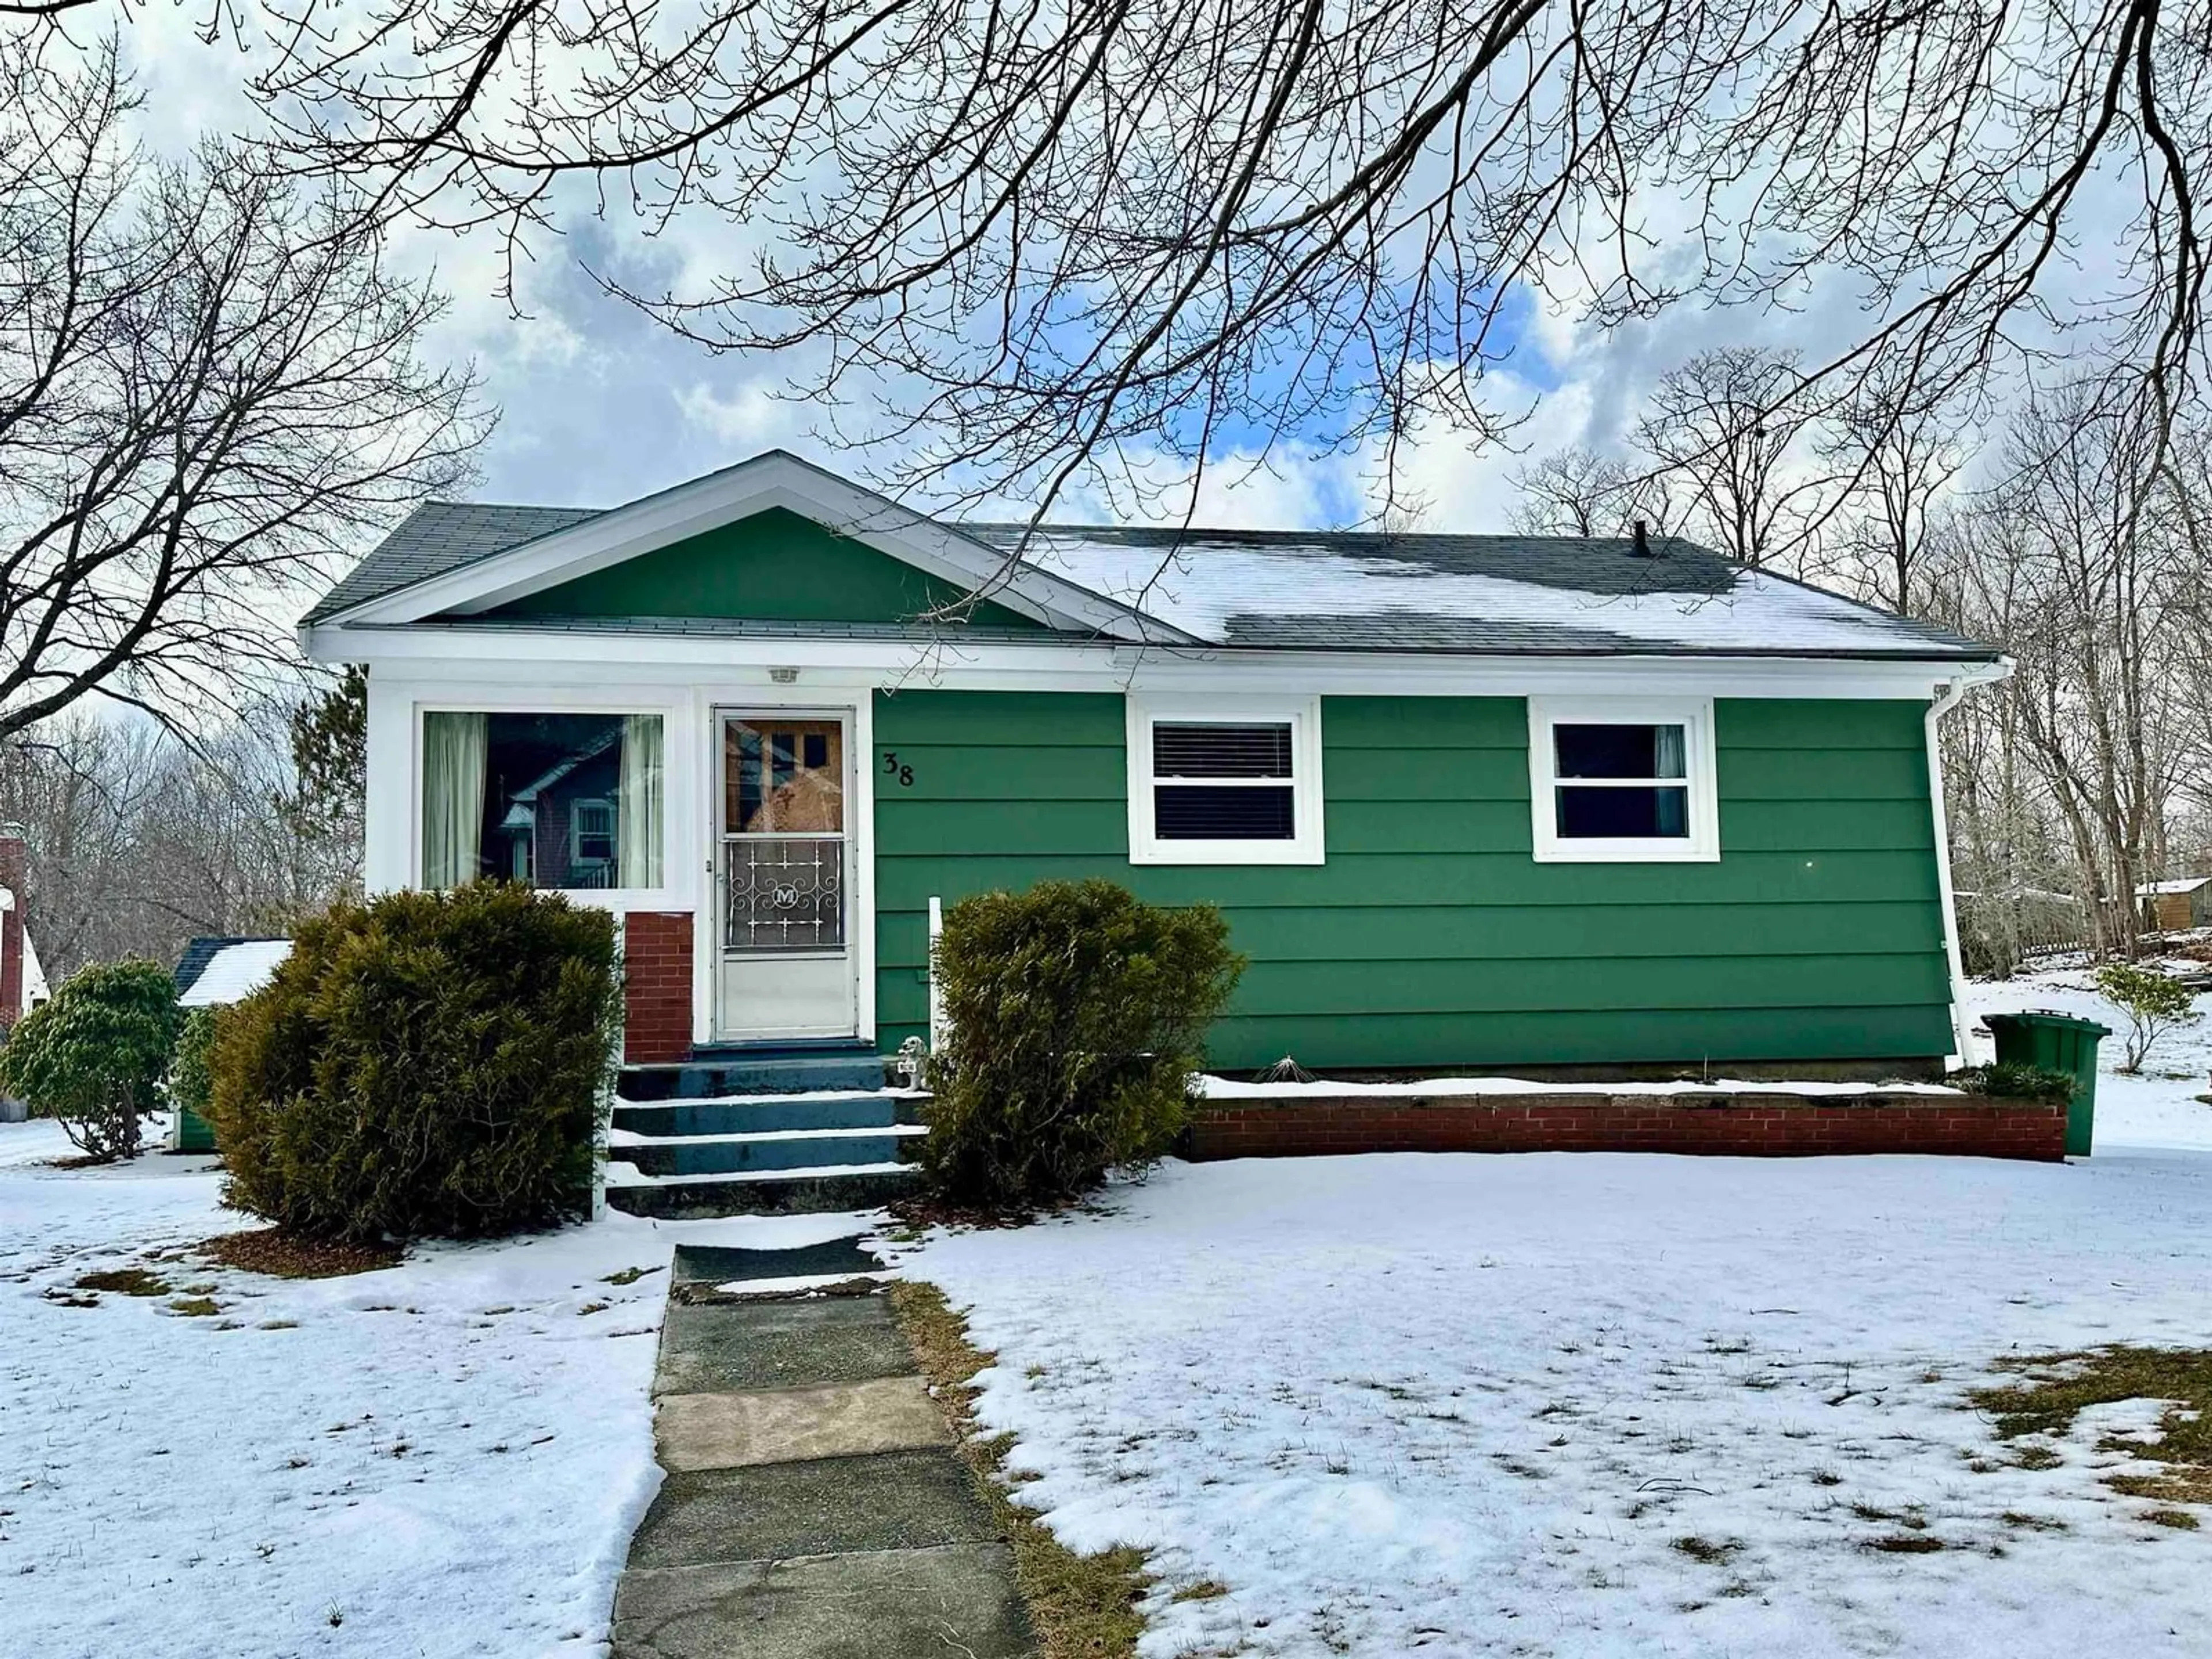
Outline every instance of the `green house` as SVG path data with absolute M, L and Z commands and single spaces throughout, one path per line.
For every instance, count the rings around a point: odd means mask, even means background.
M 1211 1045 L 1216 1068 L 1260 1068 L 1288 1055 L 1316 1073 L 1468 1069 L 1623 1075 L 1700 1066 L 1806 1075 L 1927 1073 L 1959 1049 L 1959 991 L 1934 725 L 1964 689 L 2006 672 L 1993 649 L 1669 539 L 1254 532 L 965 523 L 927 518 L 781 452 L 608 510 L 433 502 L 419 508 L 308 613 L 301 635 L 316 660 L 369 665 L 368 881 L 373 890 L 495 876 L 564 890 L 626 916 L 629 1057 L 661 1063 L 764 1044 L 888 1054 L 927 1030 L 932 907 L 1047 878 L 1107 876 L 1158 902 L 1219 903 L 1251 965 Z

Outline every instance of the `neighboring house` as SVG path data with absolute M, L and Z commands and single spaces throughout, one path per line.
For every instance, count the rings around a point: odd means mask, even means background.
M 2152 931 L 2183 931 L 2212 925 L 2212 877 L 2190 877 L 2145 884 L 2134 889 L 2142 913 L 2142 926 Z
M 49 987 L 28 928 L 25 898 L 28 860 L 28 843 L 19 827 L 0 824 L 0 1036 L 3 1036 L 21 1017 L 49 996 Z
M 201 936 L 188 941 L 173 974 L 179 1006 L 187 1010 L 230 1006 L 263 988 L 290 954 L 292 944 L 287 937 Z M 170 1146 L 174 1152 L 194 1152 L 216 1150 L 211 1127 L 194 1112 L 179 1109 L 171 1124 Z
M 1219 1069 L 1257 1068 L 1288 1054 L 1314 1070 L 1720 1067 L 1924 1073 L 1962 1047 L 1933 723 L 1961 690 L 2007 672 L 1994 649 L 1666 539 L 1152 530 L 966 524 L 929 519 L 778 452 L 611 510 L 427 503 L 313 608 L 301 635 L 313 659 L 369 664 L 367 884 L 373 890 L 498 874 L 565 888 L 627 916 L 629 1058 L 666 1062 L 715 1044 L 842 1042 L 889 1053 L 927 1028 L 929 904 L 1050 878 L 1105 876 L 1158 902 L 1218 902 L 1251 964 L 1209 1056 Z

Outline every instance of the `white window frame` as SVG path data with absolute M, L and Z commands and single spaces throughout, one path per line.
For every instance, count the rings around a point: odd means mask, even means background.
M 1233 699 L 1131 696 L 1127 697 L 1127 784 L 1130 863 L 1143 866 L 1248 866 L 1323 864 L 1326 843 L 1322 767 L 1321 700 L 1317 696 Z M 1241 841 L 1163 840 L 1155 834 L 1153 786 L 1188 780 L 1156 780 L 1153 771 L 1153 727 L 1157 723 L 1232 725 L 1290 724 L 1291 730 L 1294 837 L 1285 840 Z
M 1544 863 L 1648 863 L 1717 861 L 1721 856 L 1711 699 L 1622 696 L 1533 696 L 1528 699 L 1529 758 L 1534 860 Z M 1557 831 L 1555 787 L 1586 781 L 1558 778 L 1553 728 L 1559 725 L 1680 725 L 1685 727 L 1686 775 L 1689 833 L 1686 837 L 1562 837 Z
M 678 844 L 672 830 L 677 805 L 691 808 L 687 792 L 679 795 L 675 768 L 665 762 L 685 712 L 684 704 L 652 696 L 607 697 L 550 695 L 503 687 L 446 690 L 442 686 L 433 695 L 415 695 L 409 702 L 404 887 L 424 889 L 422 867 L 424 720 L 432 712 L 496 714 L 651 714 L 661 717 L 664 744 L 662 883 L 653 888 L 532 888 L 538 891 L 561 893 L 573 902 L 617 911 L 690 908 L 677 885 Z

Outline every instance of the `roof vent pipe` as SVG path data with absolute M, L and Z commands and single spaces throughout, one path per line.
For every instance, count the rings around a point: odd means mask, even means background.
M 1644 520 L 1638 519 L 1633 523 L 1632 555 L 1641 559 L 1653 556 L 1647 533 L 1647 524 Z

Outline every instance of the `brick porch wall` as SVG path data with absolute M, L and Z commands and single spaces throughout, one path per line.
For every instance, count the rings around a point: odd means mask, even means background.
M 635 1063 L 683 1061 L 690 1056 L 692 1024 L 693 918 L 690 912 L 629 912 L 624 923 L 624 1060 Z
M 1907 1094 L 1863 1094 L 1842 1098 L 1759 1093 L 1716 1097 L 1510 1095 L 1376 1098 L 1367 1097 L 1194 1103 L 1190 1117 L 1188 1155 L 1194 1160 L 1380 1152 L 1480 1152 L 1603 1151 L 1758 1156 L 1844 1153 L 1945 1153 L 2056 1162 L 2063 1159 L 2065 1108 L 2033 1102 Z

